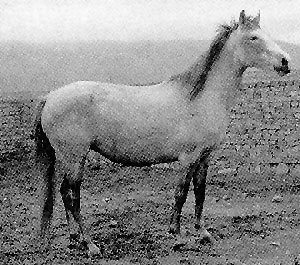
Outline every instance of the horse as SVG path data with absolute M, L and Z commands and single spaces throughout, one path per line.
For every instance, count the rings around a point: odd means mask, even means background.
M 289 55 L 278 46 L 260 27 L 260 15 L 248 16 L 243 9 L 239 15 L 239 19 L 220 26 L 207 51 L 193 64 L 181 73 L 172 76 L 166 80 L 154 85 L 147 86 L 135 86 L 89 81 L 78 81 L 49 92 L 37 105 L 35 113 L 34 131 L 36 164 L 43 179 L 41 205 L 40 235 L 45 244 L 51 247 L 50 230 L 55 195 L 55 165 L 58 161 L 63 169 L 60 189 L 70 233 L 71 216 L 79 227 L 77 236 L 90 254 L 101 253 L 97 245 L 93 242 L 88 227 L 84 224 L 80 210 L 80 188 L 83 178 L 85 161 L 90 150 L 96 151 L 113 162 L 133 166 L 142 166 L 179 161 L 183 167 L 187 169 L 187 174 L 181 177 L 175 189 L 175 202 L 171 212 L 169 232 L 180 236 L 180 220 L 182 208 L 186 200 L 191 180 L 193 181 L 195 200 L 195 228 L 200 237 L 212 239 L 201 220 L 205 197 L 206 179 L 211 154 L 222 142 L 229 124 L 229 111 L 238 99 L 243 74 L 247 68 L 252 67 L 276 72 L 281 76 L 289 73 Z

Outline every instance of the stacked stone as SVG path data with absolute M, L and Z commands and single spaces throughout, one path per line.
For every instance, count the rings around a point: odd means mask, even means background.
M 299 81 L 288 80 L 290 81 L 277 81 L 259 82 L 255 84 L 245 84 L 244 89 L 245 97 L 231 110 L 231 122 L 228 129 L 226 141 L 215 154 L 211 164 L 219 170 L 222 168 L 229 168 L 236 169 L 246 164 L 253 170 L 268 165 L 284 164 L 291 166 L 300 163 L 300 130 L 299 126 L 300 122 L 300 86 Z
M 23 101 L 21 102 L 17 100 L 1 100 L 0 111 L 0 162 L 10 159 L 18 157 L 22 157 L 26 154 L 30 152 L 32 144 L 30 137 L 32 122 L 32 117 L 33 105 L 31 101 Z

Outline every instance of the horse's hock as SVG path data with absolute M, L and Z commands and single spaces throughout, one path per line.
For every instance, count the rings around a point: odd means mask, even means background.
M 240 168 L 247 168 L 251 171 L 259 173 L 267 166 L 273 168 L 278 174 L 282 174 L 290 172 L 300 172 L 300 143 L 299 139 L 300 131 L 299 127 L 300 121 L 300 81 L 265 81 L 252 84 L 245 84 L 248 88 L 244 90 L 244 97 L 231 111 L 231 123 L 228 130 L 226 140 L 219 150 L 214 153 L 214 159 L 212 159 L 213 170 L 219 171 L 228 168 L 230 172 L 239 171 Z M 30 138 L 32 123 L 32 115 L 35 104 L 29 100 L 22 102 L 15 100 L 1 100 L 0 115 L 1 126 L 0 133 L 1 139 L 0 143 L 1 161 L 13 159 L 30 153 L 32 146 L 32 141 Z

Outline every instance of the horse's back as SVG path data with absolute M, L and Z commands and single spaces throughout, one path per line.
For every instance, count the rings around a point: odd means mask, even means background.
M 91 81 L 79 81 L 65 86 L 51 92 L 47 95 L 42 117 L 43 123 L 45 127 L 48 122 L 53 124 L 53 120 L 57 117 L 69 114 L 81 114 L 88 118 L 90 111 L 98 112 L 95 108 L 104 113 L 107 108 L 111 113 L 115 107 L 115 109 L 122 108 L 122 110 L 119 109 L 120 113 L 133 108 L 136 113 L 134 116 L 138 116 L 138 111 L 142 108 L 144 113 L 145 111 L 152 112 L 156 109 L 161 112 L 161 108 L 165 109 L 178 103 L 178 99 L 168 87 L 164 87 L 160 85 L 148 86 L 134 86 L 95 82 Z

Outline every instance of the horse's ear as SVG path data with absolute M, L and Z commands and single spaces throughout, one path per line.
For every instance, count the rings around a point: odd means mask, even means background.
M 259 26 L 260 24 L 260 9 L 258 13 L 258 14 L 253 20 L 254 23 Z
M 244 11 L 243 9 L 240 13 L 239 20 L 239 25 L 244 25 L 246 21 L 245 9 Z

